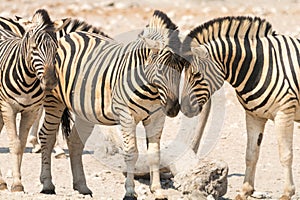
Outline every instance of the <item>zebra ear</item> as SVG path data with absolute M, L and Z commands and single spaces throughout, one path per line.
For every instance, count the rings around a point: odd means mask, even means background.
M 71 18 L 67 18 L 63 19 L 55 20 L 53 23 L 55 31 L 56 32 L 61 30 L 70 22 Z
M 16 21 L 24 28 L 26 32 L 27 32 L 33 29 L 34 27 L 34 25 L 32 21 L 28 19 L 17 16 L 15 16 Z
M 209 56 L 207 49 L 202 45 L 201 46 L 193 47 L 191 47 L 191 51 L 194 56 L 197 56 L 201 58 L 208 58 Z
M 163 49 L 164 45 L 162 42 L 154 40 L 144 37 L 140 35 L 138 36 L 143 39 L 147 47 L 153 51 L 154 53 L 158 53 L 159 51 L 159 50 Z
M 26 19 L 16 16 L 15 15 L 17 22 L 18 20 L 18 24 L 19 23 L 23 26 L 27 27 L 31 25 L 32 23 L 30 20 Z

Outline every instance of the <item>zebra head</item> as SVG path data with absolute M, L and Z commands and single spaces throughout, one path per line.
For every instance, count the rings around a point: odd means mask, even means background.
M 144 30 L 142 37 L 146 45 L 147 49 L 150 49 L 150 53 L 146 62 L 145 71 L 146 76 L 152 85 L 153 85 L 157 88 L 160 98 L 162 109 L 167 116 L 171 117 L 175 117 L 178 113 L 180 109 L 179 100 L 179 91 L 180 77 L 184 66 L 180 56 L 179 55 L 179 51 L 181 44 L 178 34 L 179 32 L 176 25 L 172 23 L 170 19 L 163 13 L 159 11 L 155 11 L 152 20 L 151 20 L 148 28 Z
M 25 38 L 27 41 L 26 47 L 27 57 L 27 63 L 35 73 L 40 83 L 43 90 L 51 90 L 56 86 L 57 82 L 57 78 L 55 68 L 55 58 L 57 50 L 57 41 L 53 24 L 46 10 L 38 10 L 34 15 L 31 22 L 26 25 L 27 29 L 25 34 Z
M 203 45 L 196 47 L 189 47 L 187 51 L 183 52 L 183 54 L 186 59 L 184 73 L 184 78 L 183 89 L 181 95 L 181 109 L 182 113 L 188 117 L 192 117 L 198 115 L 202 110 L 203 105 L 207 102 L 214 92 L 222 86 L 224 82 L 224 77 L 219 69 L 217 64 L 213 61 L 208 52 L 208 49 Z M 185 47 L 183 44 L 183 49 Z

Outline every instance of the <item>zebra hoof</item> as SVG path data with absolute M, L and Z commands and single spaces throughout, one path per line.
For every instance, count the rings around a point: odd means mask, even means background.
M 56 195 L 55 190 L 42 190 L 40 193 L 52 195 L 55 195 L 55 193 Z
M 290 200 L 291 198 L 290 197 L 286 195 L 282 195 L 280 198 L 280 200 Z
M 12 185 L 11 190 L 11 192 L 24 192 L 24 188 L 23 185 Z
M 92 192 L 87 186 L 83 187 L 75 187 L 74 185 L 73 189 L 77 191 L 81 194 L 86 195 L 90 195 L 92 198 Z
M 41 146 L 38 144 L 36 145 L 35 146 L 32 150 L 32 153 L 40 153 L 41 151 Z
M 125 200 L 137 200 L 137 197 L 135 196 L 126 196 L 122 199 Z
M 62 153 L 56 154 L 55 153 L 55 158 L 58 159 L 66 159 L 67 157 L 65 153 L 63 151 Z
M 2 183 L 0 183 L 0 190 L 7 190 L 8 188 L 6 183 L 4 182 Z
M 168 200 L 168 198 L 164 195 L 157 195 L 159 196 L 155 195 L 155 200 Z
M 246 197 L 241 196 L 243 195 L 238 194 L 235 198 L 235 200 L 246 200 Z

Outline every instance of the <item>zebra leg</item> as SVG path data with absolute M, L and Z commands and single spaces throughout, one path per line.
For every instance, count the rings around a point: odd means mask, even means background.
M 236 199 L 240 200 L 241 199 L 245 199 L 249 196 L 253 194 L 254 190 L 254 183 L 256 167 L 257 161 L 259 157 L 260 147 L 262 140 L 265 124 L 267 120 L 266 119 L 258 118 L 254 116 L 250 113 L 246 112 L 246 116 L 247 138 L 246 160 L 246 168 L 244 181 L 241 193 L 234 199 Z
M 90 123 L 79 118 L 75 116 L 75 122 L 73 126 L 71 134 L 67 137 L 67 143 L 69 151 L 70 157 L 71 166 L 73 178 L 73 189 L 78 191 L 81 194 L 87 195 L 91 195 L 92 197 L 92 191 L 87 187 L 82 161 L 82 155 L 84 147 L 84 146 L 94 127 L 94 124 Z
M 20 173 L 23 154 L 26 144 L 29 131 L 30 128 L 34 122 L 36 118 L 38 110 L 31 110 L 26 112 L 21 113 L 21 118 L 19 128 L 19 138 L 17 146 L 18 146 L 16 150 L 14 146 L 13 148 L 13 152 L 17 152 L 15 156 L 14 154 L 14 158 L 15 162 L 19 165 L 15 166 L 14 165 L 13 174 L 13 183 L 11 187 L 11 191 L 13 192 L 24 191 L 23 184 L 22 186 L 21 179 L 21 171 Z
M 123 112 L 120 116 L 121 129 L 123 142 L 124 152 L 124 160 L 126 164 L 126 172 L 127 172 L 125 184 L 125 188 L 126 192 L 124 198 L 122 199 L 127 200 L 136 200 L 137 198 L 137 193 L 135 192 L 134 173 L 135 164 L 136 164 L 138 157 L 138 151 L 136 141 L 136 124 L 134 119 L 131 115 L 126 112 Z
M 295 194 L 295 188 L 293 180 L 292 170 L 293 150 L 293 123 L 294 117 L 293 113 L 289 112 L 289 114 L 286 114 L 282 112 L 278 112 L 275 118 L 275 128 L 277 135 L 278 142 L 279 148 L 279 154 L 281 165 L 283 166 L 284 170 L 284 177 L 285 183 L 284 188 L 284 192 L 281 198 L 279 199 L 283 200 L 287 200 L 292 198 L 291 197 Z
M 43 113 L 43 107 L 41 107 L 38 112 L 38 116 L 34 123 L 33 124 L 30 131 L 29 138 L 29 144 L 30 142 L 33 146 L 32 152 L 35 153 L 40 153 L 41 149 L 41 145 L 39 144 L 37 135 L 38 133 L 40 121 L 41 118 Z
M 1 169 L 0 170 L 0 190 L 6 190 L 7 189 L 7 185 L 2 176 Z M 0 133 L 2 129 L 4 124 L 2 116 L 2 114 L 0 111 Z
M 11 106 L 7 104 L 3 104 L 1 110 L 2 108 L 2 112 L 4 124 L 6 128 L 9 140 L 9 144 L 10 154 L 12 162 L 13 180 L 14 190 L 12 191 L 23 191 L 24 189 L 22 183 L 21 185 L 20 165 L 20 155 L 22 151 L 21 147 L 21 143 L 17 133 L 16 124 L 16 112 Z
M 67 158 L 67 155 L 65 154 L 65 150 L 64 152 L 62 141 L 63 143 L 63 138 L 61 137 L 63 137 L 61 129 L 58 132 L 57 130 L 56 137 L 56 142 L 54 148 L 55 154 L 55 158 L 58 159 L 63 159 Z
M 157 111 L 159 112 L 156 112 L 152 115 L 147 120 L 143 122 L 145 128 L 147 140 L 147 146 L 148 162 L 150 170 L 150 185 L 151 183 L 150 189 L 155 195 L 156 200 L 157 199 L 168 199 L 163 194 L 161 187 L 160 178 L 160 140 L 165 120 L 165 116 L 163 112 Z
M 60 135 L 59 136 L 60 131 L 59 130 L 56 134 L 56 142 L 54 148 L 55 154 L 55 158 L 58 159 L 66 158 L 67 157 L 63 149 L 61 142 Z
M 41 193 L 50 194 L 55 194 L 55 187 L 52 182 L 51 167 L 51 155 L 54 145 L 56 141 L 56 133 L 58 129 L 60 124 L 60 120 L 64 110 L 65 106 L 54 97 L 50 95 L 46 96 L 44 104 L 45 114 L 44 121 L 39 133 L 39 137 L 41 144 L 42 164 L 40 177 L 40 181 L 43 185 L 43 189 L 42 189 Z

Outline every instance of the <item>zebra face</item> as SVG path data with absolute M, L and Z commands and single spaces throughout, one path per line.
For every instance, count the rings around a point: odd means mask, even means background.
M 222 86 L 224 79 L 220 75 L 218 68 L 216 64 L 210 57 L 208 53 L 204 47 L 200 47 L 202 48 L 192 49 L 191 56 L 192 57 L 188 59 L 192 61 L 191 63 L 187 62 L 184 72 L 185 72 L 183 90 L 181 96 L 181 110 L 184 115 L 191 117 L 198 115 L 202 110 L 203 105 L 208 101 L 212 94 Z
M 180 78 L 183 67 L 183 64 L 179 56 L 173 53 L 172 50 L 167 47 L 160 51 L 156 54 L 152 55 L 152 61 L 155 68 L 155 72 L 154 76 L 153 83 L 157 88 L 159 93 L 160 98 L 163 112 L 170 117 L 176 117 L 180 109 L 179 100 L 179 90 Z
M 27 57 L 27 61 L 36 75 L 36 76 L 40 82 L 41 88 L 44 90 L 49 90 L 53 89 L 56 85 L 58 80 L 56 75 L 55 66 L 55 58 L 57 50 L 57 43 L 56 36 L 54 30 L 53 24 L 50 19 L 46 11 L 42 10 L 36 14 L 36 20 L 32 19 L 35 25 L 30 25 L 30 29 L 26 34 L 28 42 Z
M 200 73 L 199 69 L 193 65 L 188 65 L 190 66 L 185 67 L 184 74 L 184 82 L 183 89 L 181 95 L 181 112 L 188 117 L 193 117 L 199 114 L 202 110 L 203 105 L 208 101 L 210 95 L 209 86 L 208 82 L 207 82 L 202 73 Z

